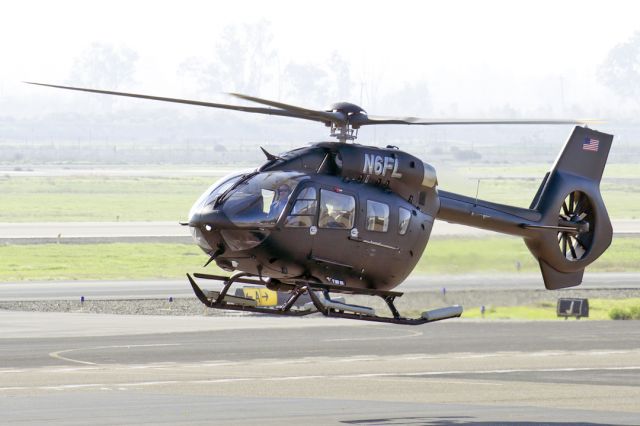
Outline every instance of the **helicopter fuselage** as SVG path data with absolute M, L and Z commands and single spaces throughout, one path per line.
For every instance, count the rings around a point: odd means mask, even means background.
M 385 149 L 337 143 L 322 143 L 299 149 L 271 158 L 255 171 L 224 178 L 207 191 L 192 208 L 189 221 L 196 242 L 222 268 L 228 271 L 240 270 L 277 282 L 293 282 L 297 278 L 350 287 L 386 290 L 397 286 L 412 271 L 426 247 L 439 205 L 434 170 L 415 157 L 394 148 Z

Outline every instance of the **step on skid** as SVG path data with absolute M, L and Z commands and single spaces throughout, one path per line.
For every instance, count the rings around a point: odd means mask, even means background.
M 187 277 L 197 298 L 207 307 L 218 309 L 249 312 L 265 314 L 291 316 L 304 316 L 317 313 L 332 317 L 377 322 L 411 325 L 423 324 L 461 316 L 463 309 L 458 305 L 426 311 L 418 318 L 407 318 L 400 315 L 394 304 L 395 298 L 404 295 L 400 292 L 356 288 L 320 283 L 303 280 L 296 280 L 290 285 L 292 289 L 286 302 L 274 307 L 258 306 L 256 300 L 251 298 L 229 295 L 229 290 L 234 283 L 249 284 L 259 286 L 266 286 L 268 282 L 244 272 L 237 272 L 229 277 L 215 275 L 196 273 Z M 331 298 L 330 293 L 376 296 L 384 299 L 393 317 L 378 316 L 373 308 L 346 303 L 340 298 Z M 219 291 L 203 290 L 197 284 L 194 278 L 223 282 L 223 288 Z M 300 307 L 295 306 L 296 302 L 303 294 L 307 294 L 312 301 Z

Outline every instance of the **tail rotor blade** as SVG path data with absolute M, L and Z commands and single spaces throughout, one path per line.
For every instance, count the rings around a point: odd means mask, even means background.
M 569 236 L 569 246 L 571 254 L 571 255 L 575 261 L 576 260 L 578 259 L 578 256 L 575 250 L 573 241 L 572 240 L 571 236 Z
M 571 192 L 569 196 L 569 209 L 571 214 L 574 214 L 575 212 L 574 207 L 574 196 L 575 192 Z

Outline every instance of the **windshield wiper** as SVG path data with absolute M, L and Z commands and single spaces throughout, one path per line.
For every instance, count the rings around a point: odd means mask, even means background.
M 255 171 L 250 173 L 243 175 L 233 184 L 226 190 L 216 198 L 213 207 L 216 208 L 220 205 L 227 199 L 229 194 L 240 185 L 244 183 L 254 176 L 260 173 L 259 171 Z

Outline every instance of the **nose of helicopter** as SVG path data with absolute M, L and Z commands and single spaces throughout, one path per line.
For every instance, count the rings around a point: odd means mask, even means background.
M 201 249 L 207 253 L 211 252 L 220 242 L 220 235 L 219 231 L 226 229 L 236 229 L 236 227 L 221 210 L 213 209 L 209 206 L 192 212 L 188 222 L 194 241 Z
M 215 229 L 236 229 L 236 227 L 221 210 L 211 208 L 209 205 L 192 213 L 189 219 L 189 226 L 196 228 L 206 229 L 208 231 Z

